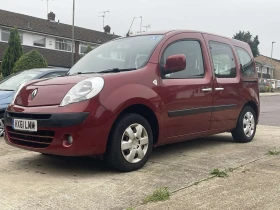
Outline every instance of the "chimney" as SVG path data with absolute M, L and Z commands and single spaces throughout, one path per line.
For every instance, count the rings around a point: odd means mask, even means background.
M 51 21 L 55 21 L 55 14 L 53 12 L 49 12 L 51 13 L 48 13 L 48 20 Z
M 106 33 L 110 33 L 111 27 L 108 25 L 107 24 L 104 28 L 104 32 Z

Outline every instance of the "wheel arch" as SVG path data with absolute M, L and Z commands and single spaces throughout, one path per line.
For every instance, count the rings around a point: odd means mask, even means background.
M 256 116 L 257 119 L 256 119 L 258 123 L 259 117 L 259 109 L 257 104 L 255 104 L 257 103 L 253 101 L 249 101 L 245 103 L 241 110 L 241 111 L 247 106 L 251 107 L 255 112 Z
M 138 114 L 144 117 L 149 123 L 152 129 L 153 133 L 153 142 L 154 146 L 158 141 L 159 135 L 159 121 L 157 116 L 152 108 L 145 104 L 140 103 L 136 104 L 131 104 L 122 109 L 120 112 L 118 112 L 117 116 L 110 130 L 110 132 L 108 142 L 111 136 L 111 133 L 116 123 L 120 117 L 124 114 L 129 113 L 133 113 Z

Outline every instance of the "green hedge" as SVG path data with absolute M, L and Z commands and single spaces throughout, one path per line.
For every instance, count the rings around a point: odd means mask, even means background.
M 15 71 L 13 72 L 18 72 L 24 70 L 32 69 L 37 68 L 47 68 L 48 66 L 47 62 L 45 59 L 37 50 L 34 50 L 27 53 L 20 57 L 21 58 L 17 61 L 13 70 Z

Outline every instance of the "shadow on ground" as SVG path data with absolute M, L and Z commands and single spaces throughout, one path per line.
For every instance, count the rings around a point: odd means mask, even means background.
M 35 155 L 29 155 L 20 159 L 14 160 L 10 162 L 16 166 L 14 167 L 23 169 L 27 172 L 34 171 L 37 173 L 46 174 L 60 175 L 67 176 L 89 176 L 101 174 L 114 174 L 118 173 L 106 165 L 104 161 L 100 159 L 87 157 L 66 157 L 47 155 L 32 153 Z M 235 144 L 230 136 L 223 136 L 218 135 L 214 136 L 187 141 L 179 143 L 171 144 L 154 148 L 152 155 L 148 163 L 159 162 L 164 161 L 164 159 L 170 159 L 175 158 L 175 156 L 187 154 L 190 152 L 204 150 L 208 147 L 218 147 L 224 144 Z M 148 164 L 141 170 L 149 170 Z

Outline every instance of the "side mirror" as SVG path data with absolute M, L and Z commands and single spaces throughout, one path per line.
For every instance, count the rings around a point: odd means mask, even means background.
M 164 67 L 163 73 L 166 74 L 178 72 L 184 70 L 185 70 L 186 66 L 186 58 L 184 54 L 176 54 L 178 55 L 173 55 L 168 57 L 166 60 L 166 65 Z

